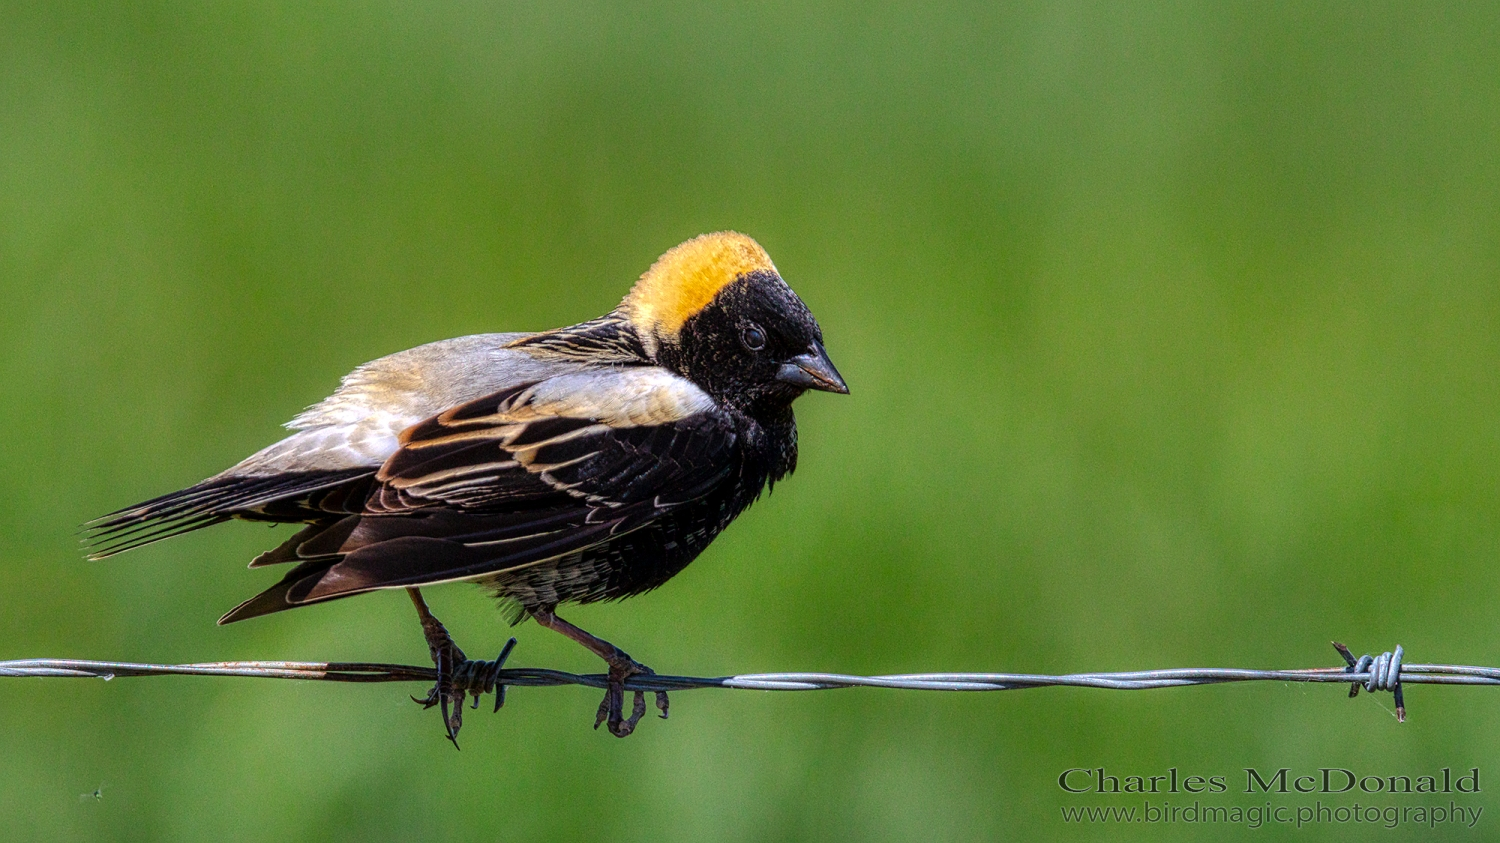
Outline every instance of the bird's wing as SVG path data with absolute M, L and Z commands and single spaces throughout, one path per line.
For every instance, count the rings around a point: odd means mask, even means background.
M 664 506 L 717 476 L 727 465 L 717 458 L 733 443 L 733 431 L 713 400 L 690 382 L 655 366 L 573 373 L 508 389 L 450 409 L 403 432 L 399 449 L 382 465 L 366 511 L 371 514 L 396 514 L 441 506 L 472 510 L 509 508 L 550 501 L 610 510 L 658 497 Z
M 656 367 L 629 367 L 577 372 L 510 388 L 448 410 L 403 432 L 400 447 L 379 470 L 364 511 L 318 533 L 294 537 L 295 546 L 278 550 L 278 561 L 301 561 L 282 582 L 225 616 L 224 622 L 372 590 L 477 578 L 566 556 L 644 526 L 675 506 L 703 497 L 737 469 L 735 427 L 710 397 L 686 380 Z

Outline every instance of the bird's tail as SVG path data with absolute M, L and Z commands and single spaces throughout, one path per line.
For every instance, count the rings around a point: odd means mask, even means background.
M 97 560 L 238 517 L 274 521 L 302 521 L 312 512 L 320 510 L 319 494 L 347 487 L 349 483 L 371 474 L 371 469 L 354 469 L 340 472 L 308 472 L 284 473 L 272 476 L 218 476 L 184 489 L 118 510 L 87 523 L 83 531 L 89 559 Z

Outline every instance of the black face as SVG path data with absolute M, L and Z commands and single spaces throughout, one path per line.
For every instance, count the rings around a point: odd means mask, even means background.
M 719 402 L 751 412 L 784 407 L 809 388 L 838 392 L 848 392 L 823 350 L 821 329 L 805 305 L 775 273 L 763 271 L 746 274 L 720 291 L 709 305 L 684 323 L 677 345 L 664 345 L 659 354 L 662 363 L 696 383 Z

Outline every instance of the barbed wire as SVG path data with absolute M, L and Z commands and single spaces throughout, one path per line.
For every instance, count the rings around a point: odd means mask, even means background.
M 1398 720 L 1405 720 L 1403 684 L 1500 685 L 1500 668 L 1434 664 L 1403 664 L 1403 647 L 1375 656 L 1356 657 L 1342 644 L 1333 642 L 1346 664 L 1341 667 L 1290 669 L 1189 668 L 1054 675 L 1005 673 L 928 673 L 867 676 L 805 672 L 766 673 L 708 677 L 638 675 L 626 680 L 625 690 L 646 692 L 717 688 L 771 691 L 804 691 L 859 687 L 960 692 L 1005 691 L 1057 686 L 1120 690 L 1137 690 L 1254 681 L 1349 683 L 1351 698 L 1361 689 L 1394 693 Z M 0 676 L 102 678 L 166 675 L 223 676 L 345 682 L 435 682 L 439 678 L 435 668 L 382 663 L 334 662 L 242 661 L 173 665 L 64 659 L 0 660 Z M 506 687 L 545 687 L 569 685 L 605 688 L 606 674 L 577 674 L 542 668 L 494 668 L 486 677 L 490 690 Z

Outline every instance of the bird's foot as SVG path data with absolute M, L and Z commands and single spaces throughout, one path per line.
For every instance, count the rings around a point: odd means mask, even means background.
M 516 638 L 511 638 L 494 661 L 470 660 L 454 645 L 432 656 L 438 671 L 437 682 L 424 699 L 411 698 L 426 709 L 439 705 L 448 739 L 458 748 L 456 737 L 462 726 L 462 714 L 464 702 L 469 695 L 473 696 L 472 708 L 477 709 L 482 695 L 491 692 L 495 693 L 494 711 L 498 712 L 505 702 L 505 686 L 498 683 L 498 676 L 516 643 Z
M 482 695 L 494 691 L 496 698 L 494 709 L 497 713 L 505 702 L 505 686 L 498 683 L 499 674 L 517 641 L 511 637 L 494 661 L 469 660 L 453 640 L 442 624 L 427 609 L 419 594 L 413 589 L 412 598 L 417 608 L 432 659 L 437 670 L 436 683 L 424 699 L 411 698 L 425 709 L 439 706 L 448 739 L 458 748 L 456 737 L 462 726 L 463 704 L 469 695 L 473 695 L 473 708 L 477 709 Z
M 634 690 L 632 714 L 628 719 L 623 716 L 624 684 L 633 676 L 654 675 L 654 671 L 636 661 L 617 648 L 613 658 L 607 659 L 609 669 L 605 695 L 597 711 L 595 729 L 602 723 L 606 723 L 611 734 L 623 738 L 631 734 L 646 712 L 645 691 Z M 661 719 L 667 719 L 669 712 L 669 699 L 666 691 L 655 691 L 656 703 Z
M 533 607 L 527 611 L 542 626 L 560 633 L 584 646 L 604 660 L 608 666 L 605 696 L 598 709 L 595 725 L 596 730 L 601 723 L 607 723 L 611 734 L 622 738 L 631 734 L 646 711 L 644 691 L 634 690 L 633 712 L 627 720 L 623 715 L 623 701 L 626 682 L 633 676 L 654 675 L 652 670 L 636 661 L 618 647 L 579 628 L 557 616 L 551 607 Z M 668 718 L 669 708 L 668 694 L 664 691 L 655 691 L 657 706 L 663 719 Z

